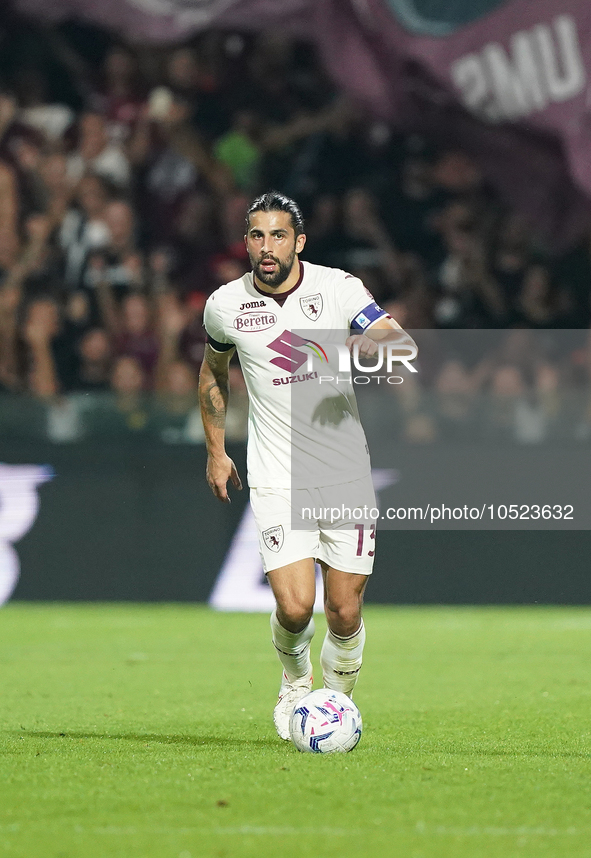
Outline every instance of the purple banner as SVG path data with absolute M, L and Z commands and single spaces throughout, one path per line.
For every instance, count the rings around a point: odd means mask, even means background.
M 178 40 L 208 26 L 257 29 L 278 27 L 316 39 L 334 78 L 378 114 L 404 129 L 434 134 L 443 145 L 463 148 L 475 155 L 486 176 L 501 190 L 507 201 L 527 211 L 558 248 L 572 238 L 589 219 L 591 187 L 591 92 L 588 85 L 591 66 L 591 5 L 585 0 L 445 0 L 100 0 L 17 0 L 18 9 L 36 17 L 52 18 L 77 17 L 119 30 L 132 40 Z
M 99 0 L 16 0 L 16 7 L 23 13 L 34 17 L 57 21 L 69 18 L 88 21 L 121 32 L 131 41 L 145 40 L 171 42 L 189 37 L 197 31 L 213 26 L 246 29 L 261 29 L 280 26 L 292 32 L 306 33 L 309 22 L 308 13 L 313 4 L 310 0 Z
M 589 70 L 591 66 L 591 6 L 581 0 L 537 0 L 536 4 L 523 0 L 467 0 L 453 4 L 426 0 L 326 0 L 318 5 L 325 58 L 333 75 L 379 114 L 396 122 L 399 127 L 432 133 L 442 144 L 464 148 L 475 155 L 488 178 L 499 188 L 507 200 L 529 213 L 558 247 L 569 241 L 589 220 L 591 187 L 591 96 L 589 92 Z M 456 23 L 446 13 L 451 7 L 456 14 Z M 432 16 L 420 13 L 427 8 Z M 439 19 L 432 13 L 439 8 Z

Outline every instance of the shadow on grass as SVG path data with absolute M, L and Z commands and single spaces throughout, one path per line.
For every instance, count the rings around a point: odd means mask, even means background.
M 284 745 L 277 739 L 245 739 L 223 736 L 201 736 L 179 735 L 123 733 L 61 732 L 30 731 L 26 730 L 16 731 L 12 730 L 7 732 L 13 735 L 25 738 L 58 739 L 89 739 L 134 741 L 146 744 L 151 743 L 177 745 L 230 747 L 234 746 L 241 747 L 270 747 L 279 748 Z
M 186 745 L 195 747 L 244 748 L 273 748 L 278 749 L 290 746 L 276 738 L 258 738 L 250 739 L 227 736 L 217 736 L 205 735 L 201 736 L 156 734 L 81 732 L 20 731 L 10 730 L 3 733 L 25 738 L 73 740 L 87 739 L 110 740 L 119 740 L 149 744 Z M 406 759 L 415 758 L 423 760 L 431 756 L 468 757 L 478 757 L 565 758 L 590 759 L 591 753 L 588 749 L 574 750 L 556 750 L 545 747 L 532 745 L 519 747 L 490 747 L 457 744 L 453 745 L 443 744 L 427 747 L 419 745 L 412 746 L 402 745 L 382 751 L 386 756 Z

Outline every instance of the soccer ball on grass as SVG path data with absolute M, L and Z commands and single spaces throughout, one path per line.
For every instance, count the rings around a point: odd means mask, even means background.
M 290 720 L 290 733 L 292 741 L 298 750 L 303 752 L 322 753 L 348 752 L 358 744 L 362 730 L 362 719 L 357 706 L 344 693 L 324 688 L 313 691 L 298 701 Z

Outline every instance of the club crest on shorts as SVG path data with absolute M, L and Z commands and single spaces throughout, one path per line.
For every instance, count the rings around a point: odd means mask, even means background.
M 269 528 L 261 533 L 266 546 L 271 550 L 275 552 L 279 551 L 283 545 L 284 539 L 284 533 L 282 524 Z
M 323 307 L 322 295 L 318 293 L 313 295 L 300 298 L 300 303 L 302 311 L 309 319 L 315 321 L 320 317 Z

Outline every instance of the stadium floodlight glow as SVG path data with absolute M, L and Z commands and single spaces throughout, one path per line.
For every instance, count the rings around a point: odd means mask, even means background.
M 373 372 L 381 369 L 386 361 L 386 371 L 391 374 L 394 364 L 402 364 L 411 372 L 416 373 L 417 369 L 409 362 L 417 358 L 418 350 L 416 344 L 377 343 L 378 350 L 375 356 L 376 364 L 372 367 L 365 366 L 360 363 L 359 344 L 357 341 L 353 347 L 352 352 L 343 344 L 332 343 L 328 345 L 337 350 L 338 360 L 338 373 L 351 373 L 351 356 L 355 368 L 360 371 Z M 316 369 L 314 361 L 315 353 L 311 350 L 307 356 L 306 368 L 309 373 Z

